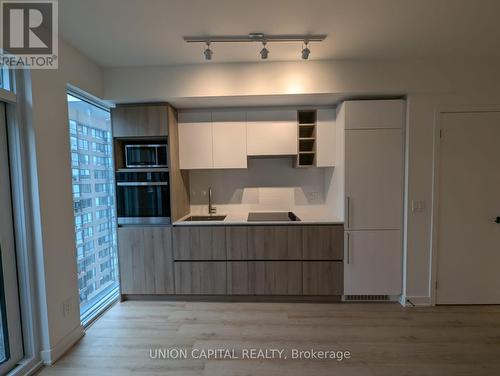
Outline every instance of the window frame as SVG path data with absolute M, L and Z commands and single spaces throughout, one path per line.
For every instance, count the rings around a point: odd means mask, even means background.
M 95 305 L 90 308 L 80 317 L 82 326 L 86 328 L 90 325 L 103 313 L 120 299 L 120 283 L 118 265 L 117 261 L 117 278 L 118 282 L 116 287 L 107 294 L 102 297 Z M 110 112 L 113 106 L 87 93 L 72 85 L 68 84 L 66 88 L 66 94 L 72 96 L 103 110 Z M 110 156 L 101 156 L 104 158 L 109 158 L 111 161 L 111 169 L 113 166 L 113 148 L 112 139 L 113 141 L 112 128 L 110 131 L 111 137 Z M 89 144 L 88 150 L 85 150 L 90 164 L 91 160 L 89 153 L 92 153 L 92 145 Z M 70 129 L 70 125 L 68 123 L 68 132 L 70 136 L 74 136 Z M 73 151 L 80 155 L 80 148 L 77 142 L 77 150 Z M 106 164 L 97 166 L 103 169 L 107 168 L 108 164 Z M 100 192 L 105 193 L 107 199 L 112 192 Z M 77 124 L 76 135 L 81 132 Z M 85 132 L 88 135 L 90 131 L 87 126 Z M 116 196 L 113 203 L 116 209 Z M 75 258 L 75 262 L 82 261 Z M 101 205 L 95 205 L 96 209 Z M 68 121 L 71 121 L 68 114 Z M 97 197 L 93 197 L 92 199 L 97 199 Z M 75 231 L 77 227 L 75 222 Z

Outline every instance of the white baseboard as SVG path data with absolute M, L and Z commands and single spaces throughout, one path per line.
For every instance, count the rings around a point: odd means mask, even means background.
M 431 296 L 406 296 L 404 305 L 401 301 L 400 303 L 403 305 L 407 307 L 411 307 L 415 306 L 417 307 L 432 306 L 431 300 Z
M 47 350 L 40 351 L 41 358 L 44 365 L 52 365 L 66 352 L 77 342 L 85 335 L 84 327 L 80 325 L 67 335 L 61 340 L 53 347 Z

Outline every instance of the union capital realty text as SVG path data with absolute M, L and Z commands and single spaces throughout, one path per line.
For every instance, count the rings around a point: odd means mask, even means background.
M 286 350 L 282 348 L 245 348 L 239 349 L 223 348 L 195 349 L 177 348 L 151 348 L 149 351 L 149 357 L 152 359 L 213 359 L 221 360 L 228 359 L 301 359 L 335 360 L 340 361 L 351 358 L 351 353 L 348 351 L 330 350 L 302 349 L 292 349 Z

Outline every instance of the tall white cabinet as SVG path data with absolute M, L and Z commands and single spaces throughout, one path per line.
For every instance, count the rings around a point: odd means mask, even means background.
M 372 101 L 347 101 L 340 106 L 338 119 L 342 119 L 345 130 L 345 250 L 344 291 L 345 295 L 400 295 L 402 290 L 403 255 L 402 248 L 404 151 L 403 144 L 404 136 L 405 102 L 401 100 L 376 100 Z

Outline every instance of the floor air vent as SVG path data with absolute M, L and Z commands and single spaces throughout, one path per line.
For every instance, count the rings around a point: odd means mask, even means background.
M 387 295 L 346 295 L 344 298 L 345 301 L 350 302 L 381 302 L 390 301 L 390 297 Z

